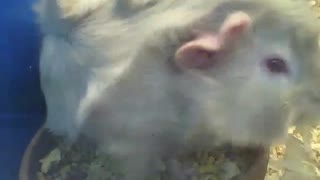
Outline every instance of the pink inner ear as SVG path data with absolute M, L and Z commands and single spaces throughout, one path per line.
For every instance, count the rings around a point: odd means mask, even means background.
M 233 13 L 227 17 L 220 29 L 220 35 L 223 40 L 221 41 L 231 41 L 236 40 L 239 36 L 241 34 L 249 27 L 251 23 L 251 19 L 248 14 L 247 14 L 243 12 L 239 11 Z
M 221 46 L 221 44 L 218 38 L 218 35 L 212 34 L 204 34 L 185 44 L 178 49 L 175 55 L 175 60 L 177 64 L 178 65 L 183 67 L 190 68 L 204 69 L 208 68 L 212 65 L 213 61 L 212 59 L 216 52 L 220 50 Z
M 228 16 L 225 20 L 220 28 L 219 32 L 217 34 L 209 33 L 203 33 L 196 38 L 183 45 L 176 51 L 175 58 L 176 64 L 181 67 L 189 68 L 202 69 L 206 69 L 212 67 L 217 60 L 220 60 L 217 58 L 221 58 L 220 53 L 223 48 L 228 48 L 226 44 L 230 44 L 238 39 L 240 34 L 251 24 L 251 19 L 246 13 L 238 11 L 240 12 L 235 12 Z

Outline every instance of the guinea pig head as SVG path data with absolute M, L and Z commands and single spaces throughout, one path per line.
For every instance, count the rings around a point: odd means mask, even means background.
M 267 3 L 266 6 L 260 6 L 252 11 L 245 9 L 234 10 L 226 14 L 217 29 L 211 30 L 206 26 L 198 26 L 194 38 L 183 44 L 176 51 L 174 60 L 177 65 L 186 75 L 181 82 L 183 91 L 195 101 L 195 117 L 204 121 L 198 121 L 204 124 L 205 132 L 213 132 L 220 140 L 231 142 L 236 145 L 263 145 L 267 146 L 287 135 L 287 129 L 290 124 L 289 116 L 294 107 L 305 106 L 304 110 L 311 109 L 307 106 L 312 104 L 313 108 L 318 108 L 320 88 L 316 88 L 318 71 L 315 65 L 318 53 L 318 33 L 317 26 L 311 20 L 301 19 L 298 12 L 294 12 L 289 9 L 286 13 Z M 206 23 L 210 23 L 210 19 L 206 19 Z

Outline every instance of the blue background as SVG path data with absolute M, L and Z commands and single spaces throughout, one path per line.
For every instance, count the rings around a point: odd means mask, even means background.
M 14 180 L 18 179 L 19 164 L 21 160 L 25 148 L 36 131 L 43 123 L 45 111 L 45 106 L 43 96 L 40 90 L 38 64 L 40 37 L 39 31 L 35 21 L 31 7 L 34 0 L 1 0 L 0 13 L 0 180 Z

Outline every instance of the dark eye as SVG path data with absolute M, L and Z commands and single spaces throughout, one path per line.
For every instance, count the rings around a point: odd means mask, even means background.
M 265 60 L 265 65 L 268 70 L 272 73 L 288 73 L 289 71 L 289 69 L 288 68 L 285 60 L 281 58 L 275 57 L 271 58 L 269 58 Z

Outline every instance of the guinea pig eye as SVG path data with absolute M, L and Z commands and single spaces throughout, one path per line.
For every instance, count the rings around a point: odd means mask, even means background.
M 281 58 L 277 57 L 271 57 L 273 58 L 269 58 L 265 59 L 265 65 L 268 71 L 272 73 L 278 73 L 276 74 L 283 73 L 285 74 L 289 72 L 289 69 L 288 68 L 285 60 Z

